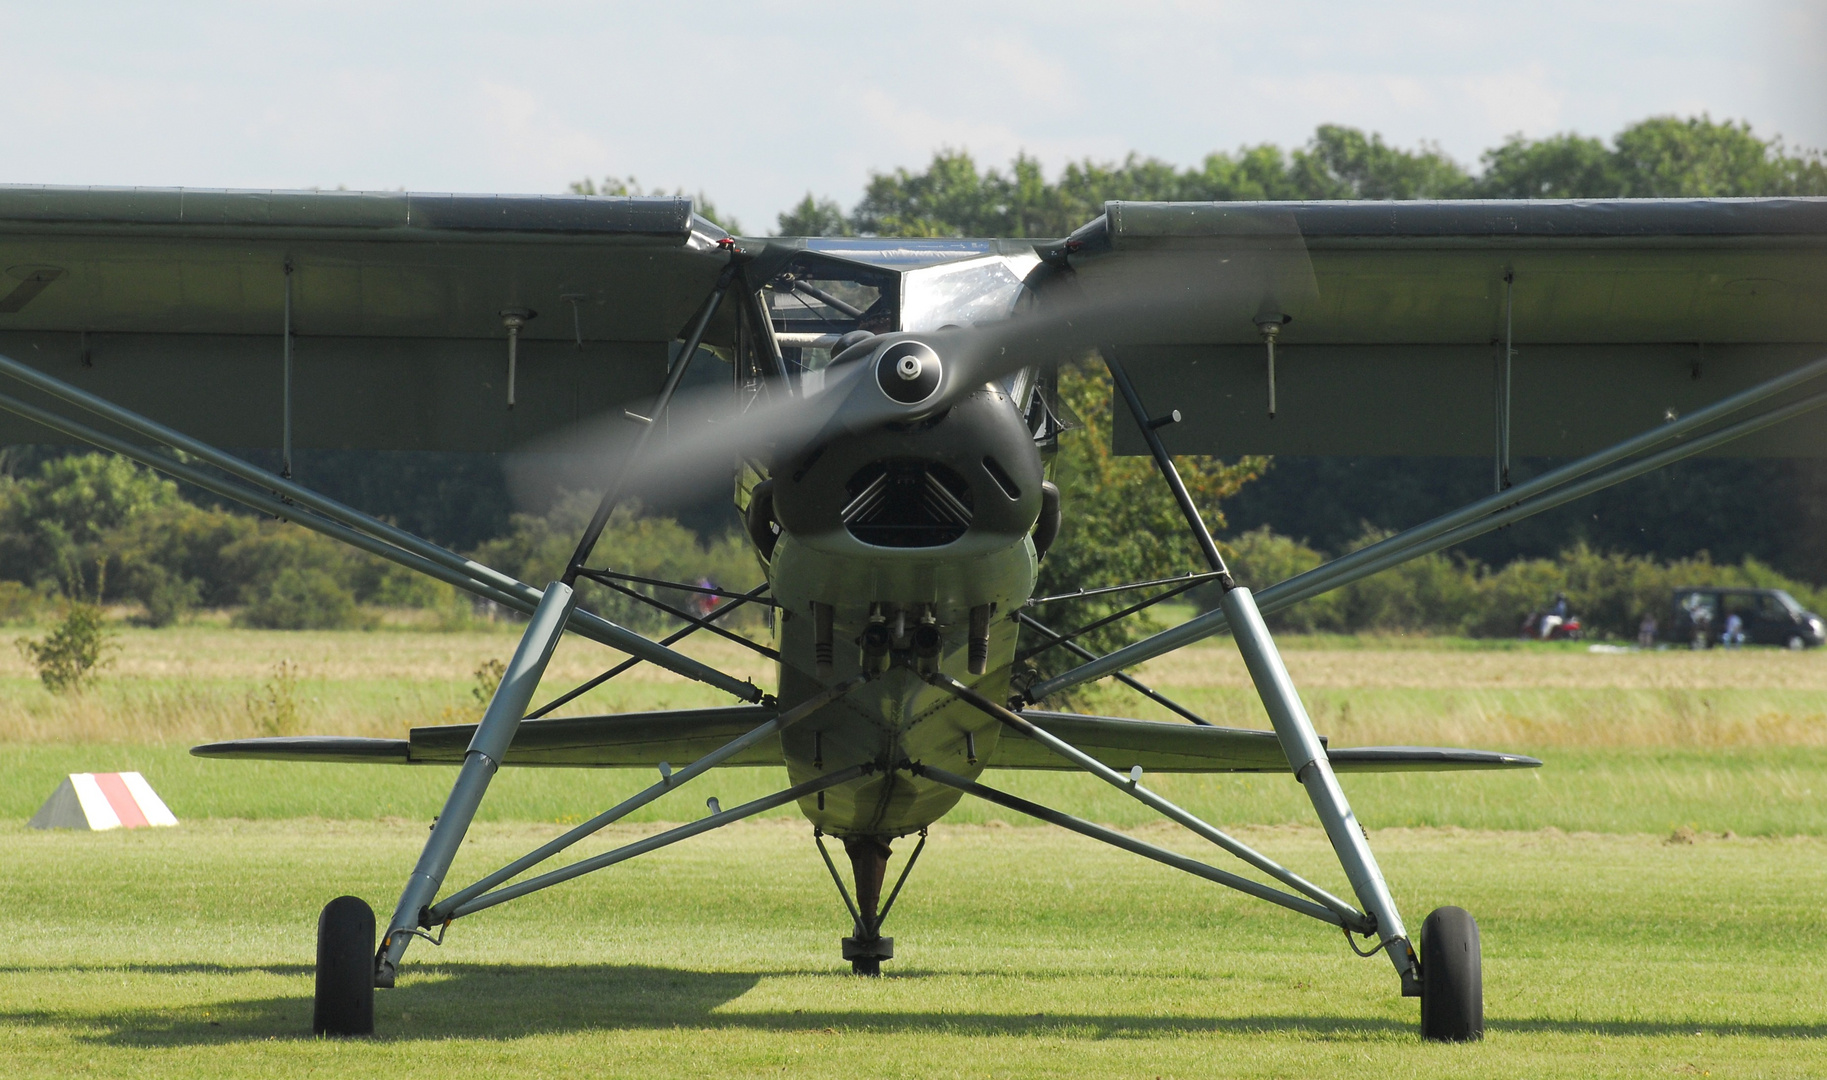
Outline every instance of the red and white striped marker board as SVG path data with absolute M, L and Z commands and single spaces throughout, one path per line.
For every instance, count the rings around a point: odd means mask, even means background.
M 177 820 L 139 772 L 69 774 L 28 823 L 29 827 L 42 829 L 67 828 L 97 831 L 111 829 L 177 825 Z

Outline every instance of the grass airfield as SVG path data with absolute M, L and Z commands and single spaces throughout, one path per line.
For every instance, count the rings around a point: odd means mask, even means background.
M 512 635 L 233 633 L 203 629 L 128 636 L 114 675 L 80 701 L 50 698 L 11 668 L 0 677 L 0 1075 L 380 1075 L 897 1076 L 1818 1076 L 1827 1072 L 1827 722 L 1827 653 L 1597 656 L 1558 648 L 1473 648 L 1457 642 L 1291 641 L 1288 663 L 1335 744 L 1444 741 L 1538 754 L 1549 767 L 1530 774 L 1345 778 L 1412 931 L 1440 903 L 1467 906 L 1483 928 L 1489 1036 L 1478 1046 L 1426 1046 L 1385 958 L 1357 959 L 1332 929 L 1093 843 L 972 807 L 938 826 L 888 925 L 899 954 L 880 981 L 849 978 L 836 952 L 847 921 L 802 823 L 790 815 L 758 819 L 455 924 L 442 950 L 415 942 L 398 988 L 377 994 L 377 1040 L 345 1043 L 308 1037 L 315 912 L 329 896 L 352 891 L 386 914 L 449 780 L 447 771 L 196 761 L 182 752 L 191 738 L 251 734 L 262 718 L 248 703 L 278 658 L 301 664 L 304 730 L 382 734 L 468 708 L 468 670 Z M 506 771 L 450 878 L 460 885 L 647 781 L 629 772 Z M 1345 885 L 1290 778 L 1156 776 L 1145 781 L 1334 889 Z M 83 834 L 34 832 L 22 824 L 63 771 L 133 767 L 145 771 L 185 823 L 177 829 Z M 1223 856 L 1092 782 L 1049 774 L 998 774 L 993 782 L 1228 866 Z M 1223 722 L 1256 725 L 1227 652 L 1195 650 L 1142 675 Z M 584 854 L 702 813 L 706 794 L 731 802 L 777 784 L 770 770 L 725 770 L 584 846 Z M 624 692 L 634 707 L 701 704 L 691 686 L 651 673 Z M 1114 693 L 1094 707 L 1152 716 Z M 598 656 L 562 660 L 586 674 Z

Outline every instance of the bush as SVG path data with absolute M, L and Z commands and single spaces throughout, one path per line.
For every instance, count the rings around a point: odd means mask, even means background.
M 113 647 L 112 634 L 98 606 L 79 603 L 71 606 L 62 620 L 42 639 L 19 638 L 16 644 L 37 669 L 42 682 L 50 691 L 81 690 L 109 661 L 108 653 Z
M 1326 559 L 1320 552 L 1294 539 L 1273 533 L 1266 526 L 1239 535 L 1223 545 L 1227 565 L 1238 583 L 1257 591 L 1317 567 Z M 1339 623 L 1340 596 L 1336 593 L 1328 593 L 1266 617 L 1266 621 L 1272 630 L 1308 633 L 1336 628 Z M 1215 585 L 1205 585 L 1195 592 L 1196 599 L 1201 608 L 1208 610 L 1217 606 L 1219 591 Z
M 114 568 L 109 586 L 118 598 L 139 601 L 146 609 L 146 622 L 155 626 L 169 625 L 197 606 L 221 607 L 239 603 L 241 589 L 248 583 L 238 567 L 230 567 L 223 559 L 225 551 L 259 533 L 260 521 L 249 516 L 182 503 L 143 512 L 108 535 L 104 541 Z
M 365 628 L 373 624 L 357 606 L 354 595 L 329 573 L 320 568 L 284 567 L 262 586 L 250 590 L 247 604 L 234 618 L 235 625 L 254 628 L 292 630 Z
M 292 661 L 282 660 L 275 665 L 271 677 L 246 699 L 247 711 L 257 730 L 268 736 L 284 736 L 294 734 L 300 729 L 300 709 L 297 692 L 299 669 Z

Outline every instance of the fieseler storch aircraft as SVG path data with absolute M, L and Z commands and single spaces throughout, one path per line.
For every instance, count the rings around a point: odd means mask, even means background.
M 69 441 L 104 447 L 254 509 L 324 533 L 526 615 L 524 634 L 479 724 L 414 728 L 407 739 L 259 738 L 199 746 L 211 758 L 450 765 L 452 788 L 385 924 L 355 897 L 324 907 L 317 932 L 315 1031 L 359 1035 L 373 1030 L 373 991 L 392 985 L 414 938 L 441 941 L 456 922 L 504 903 L 777 807 L 797 805 L 849 911 L 841 952 L 856 973 L 875 974 L 895 953 L 883 925 L 921 848 L 915 845 L 885 899 L 891 843 L 926 831 L 966 795 L 1160 862 L 1343 931 L 1348 945 L 1395 968 L 1390 992 L 1419 998 L 1422 1034 L 1441 1041 L 1479 1038 L 1484 1026 L 1479 930 L 1465 910 L 1437 909 L 1417 934 L 1399 913 L 1340 775 L 1381 770 L 1512 769 L 1541 763 L 1502 752 L 1416 747 L 1329 746 L 1313 724 L 1265 626 L 1264 614 L 1694 454 L 1817 455 L 1827 398 L 1827 200 L 1117 204 L 1064 239 L 733 238 L 694 214 L 689 199 L 31 188 L 0 188 L 0 368 L 21 395 L 0 395 L 7 442 Z M 1172 454 L 1490 454 L 1491 496 L 1281 583 L 1236 581 L 1177 474 Z M 293 446 L 493 451 L 541 445 L 589 452 L 605 496 L 561 578 L 538 588 L 295 484 L 289 477 Z M 1036 570 L 1071 512 L 1074 496 L 1049 480 L 1065 417 L 1053 393 L 1061 362 L 1101 362 L 1115 388 L 1118 450 L 1152 455 L 1207 565 L 1165 566 L 1154 581 L 1085 583 L 1131 611 L 1215 581 L 1218 609 L 1100 657 L 1082 647 L 1083 629 L 1048 626 Z M 598 536 L 623 500 L 734 484 L 763 583 L 747 591 L 644 581 L 619 570 Z M 452 892 L 444 882 L 465 831 L 501 767 L 610 767 L 647 770 L 648 787 L 523 857 Z M 1157 794 L 1150 772 L 1284 772 L 1307 794 L 1336 854 L 1349 895 L 1334 894 Z M 1266 730 L 1232 730 L 1208 724 L 1127 671 L 1185 645 L 1228 632 L 1261 696 Z M 536 868 L 628 813 L 720 766 L 785 765 L 789 786 L 772 795 L 538 873 Z M 1197 855 L 1167 849 L 1004 792 L 994 782 L 1005 769 L 1083 769 L 1188 829 Z M 726 708 L 552 717 L 553 710 L 647 662 L 728 693 Z M 779 664 L 772 693 L 675 650 L 745 604 L 775 609 L 772 644 L 741 641 Z M 1116 676 L 1183 718 L 1183 723 L 1069 714 L 1044 708 L 1065 689 Z M 588 590 L 665 586 L 647 599 L 676 613 L 684 627 L 654 642 L 592 612 Z M 569 632 L 626 654 L 586 683 L 534 704 L 549 657 Z M 1049 677 L 1011 677 L 1034 652 L 1059 649 L 1078 660 Z M 1511 483 L 1510 456 L 1555 457 L 1568 463 Z M 280 475 L 218 447 L 279 447 Z M 656 597 L 710 595 L 715 608 L 686 610 Z M 825 838 L 840 841 L 852 871 L 847 888 Z

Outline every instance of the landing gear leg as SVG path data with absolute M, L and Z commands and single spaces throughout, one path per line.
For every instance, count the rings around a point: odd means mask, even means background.
M 879 932 L 882 915 L 878 911 L 891 848 L 887 838 L 875 836 L 846 837 L 844 846 L 852 864 L 856 891 L 856 934 L 842 941 L 844 958 L 851 961 L 854 975 L 880 976 L 882 961 L 893 957 L 893 938 L 883 938 Z

